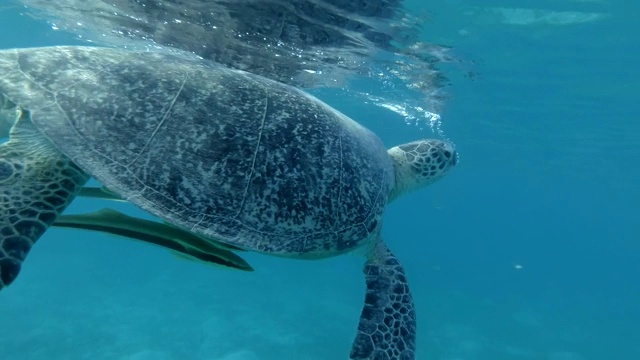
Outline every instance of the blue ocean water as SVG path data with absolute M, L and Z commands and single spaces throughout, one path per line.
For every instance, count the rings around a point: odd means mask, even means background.
M 640 286 L 637 281 L 640 274 L 640 169 L 640 123 L 635 119 L 640 77 L 636 19 L 640 4 L 623 1 L 537 1 L 534 6 L 513 1 L 446 1 L 425 5 L 416 0 L 406 5 L 430 15 L 422 30 L 427 41 L 451 45 L 464 62 L 444 65 L 451 80 L 439 134 L 424 122 L 406 124 L 401 115 L 371 104 L 358 103 L 331 90 L 314 91 L 321 99 L 375 131 L 390 146 L 418 138 L 441 135 L 455 142 L 461 157 L 460 165 L 439 183 L 390 204 L 385 219 L 384 238 L 402 261 L 410 278 L 418 313 L 418 359 L 459 360 L 492 359 L 588 360 L 640 358 Z M 351 255 L 315 262 L 280 259 L 254 254 L 242 254 L 257 270 L 251 274 L 180 260 L 165 250 L 111 236 L 52 228 L 33 248 L 16 283 L 0 293 L 0 358 L 9 360 L 48 359 L 207 360 L 346 359 L 360 312 L 364 288 L 360 258 Z M 6 10 L 0 12 L 0 48 L 79 43 L 73 35 L 52 30 L 49 24 Z M 105 205 L 79 198 L 68 212 L 89 211 Z M 120 205 L 121 210 L 146 217 L 132 206 Z

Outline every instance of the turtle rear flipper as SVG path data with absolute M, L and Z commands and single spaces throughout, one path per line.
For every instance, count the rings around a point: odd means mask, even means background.
M 18 275 L 22 263 L 33 245 L 71 202 L 78 191 L 88 181 L 88 176 L 69 159 L 58 151 L 32 126 L 29 111 L 17 111 L 17 120 L 10 133 L 9 141 L 0 145 L 0 289 L 12 283 Z M 12 102 L 0 101 L 5 107 Z
M 364 271 L 366 282 L 366 291 L 365 302 L 359 322 L 357 335 L 353 343 L 350 358 L 352 360 L 387 359 L 415 360 L 416 318 L 413 301 L 402 265 L 381 240 L 378 240 L 364 267 Z

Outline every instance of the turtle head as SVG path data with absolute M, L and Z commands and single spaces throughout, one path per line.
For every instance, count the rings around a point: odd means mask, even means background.
M 396 146 L 387 151 L 394 165 L 396 182 L 389 199 L 390 202 L 401 195 L 416 189 L 421 188 L 438 180 L 446 174 L 458 163 L 458 156 L 453 144 L 441 140 L 431 139 L 424 139 Z

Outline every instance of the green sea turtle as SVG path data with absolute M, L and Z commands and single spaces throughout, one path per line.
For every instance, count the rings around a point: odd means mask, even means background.
M 360 249 L 365 256 L 366 295 L 350 359 L 415 359 L 416 322 L 414 306 L 402 265 L 381 239 L 382 217 L 386 204 L 401 195 L 440 179 L 458 162 L 453 145 L 439 140 L 420 140 L 386 150 L 380 139 L 367 129 L 307 93 L 281 83 L 182 54 L 89 47 L 49 47 L 0 51 L 0 108 L 17 110 L 9 141 L 0 146 L 0 288 L 13 282 L 30 248 L 64 210 L 91 175 L 117 195 L 169 223 L 199 235 L 248 250 L 292 258 L 320 259 Z

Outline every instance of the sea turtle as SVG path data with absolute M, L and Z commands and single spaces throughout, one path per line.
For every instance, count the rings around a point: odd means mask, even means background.
M 17 110 L 9 141 L 0 146 L 0 288 L 13 282 L 29 249 L 64 210 L 91 175 L 112 192 L 165 221 L 199 235 L 248 250 L 292 258 L 321 259 L 360 249 L 365 257 L 366 295 L 350 359 L 415 359 L 416 320 L 413 302 L 402 265 L 381 239 L 382 214 L 387 203 L 401 195 L 440 179 L 457 163 L 457 153 L 450 143 L 438 140 L 421 140 L 385 149 L 380 139 L 367 129 L 312 96 L 294 87 L 184 54 L 164 51 L 139 51 L 94 47 L 56 47 L 0 50 L 0 108 Z

